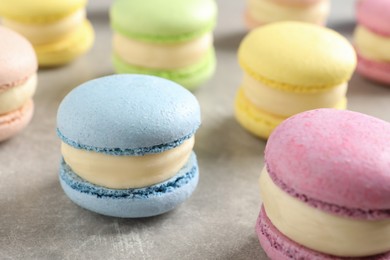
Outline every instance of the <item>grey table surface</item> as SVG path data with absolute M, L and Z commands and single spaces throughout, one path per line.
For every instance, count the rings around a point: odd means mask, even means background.
M 64 96 L 77 85 L 91 79 L 114 73 L 110 59 L 111 49 L 111 34 L 107 12 L 111 1 L 91 1 L 88 7 L 88 15 L 96 31 L 95 45 L 89 53 L 68 66 L 39 71 L 39 86 L 34 99 L 36 106 L 35 115 L 29 127 L 15 138 L 0 144 L 0 259 L 267 259 L 258 242 L 254 228 L 261 202 L 257 181 L 263 165 L 263 150 L 266 143 L 249 134 L 238 125 L 233 116 L 233 98 L 243 76 L 237 62 L 236 51 L 241 40 L 247 32 L 244 27 L 242 16 L 245 5 L 244 1 L 220 0 L 218 24 L 215 33 L 215 45 L 217 50 L 218 66 L 214 77 L 195 93 L 201 105 L 203 123 L 196 136 L 195 150 L 198 156 L 201 176 L 197 190 L 190 199 L 173 211 L 160 216 L 143 219 L 122 219 L 107 217 L 92 213 L 75 205 L 65 196 L 58 182 L 58 173 L 60 156 L 59 141 L 55 133 L 57 107 Z M 372 115 L 390 121 L 390 89 L 365 80 L 358 75 L 353 75 L 348 93 L 349 109 Z M 354 0 L 334 0 L 328 26 L 350 37 L 354 27 Z

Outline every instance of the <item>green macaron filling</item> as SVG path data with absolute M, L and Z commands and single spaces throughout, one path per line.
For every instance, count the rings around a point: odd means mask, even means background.
M 171 70 L 163 70 L 147 68 L 129 64 L 124 61 L 116 54 L 113 55 L 113 64 L 115 69 L 117 73 L 144 74 L 152 75 L 168 79 L 178 83 L 183 86 L 190 90 L 194 89 L 205 82 L 205 81 L 211 77 L 215 70 L 216 64 L 216 60 L 215 55 L 214 48 L 210 48 L 206 56 L 197 63 L 187 67 Z

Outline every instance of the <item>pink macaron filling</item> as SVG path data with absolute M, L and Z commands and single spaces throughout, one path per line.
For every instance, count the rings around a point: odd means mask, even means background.
M 340 206 L 334 204 L 321 201 L 317 199 L 311 198 L 304 194 L 297 192 L 282 181 L 276 177 L 276 176 L 268 166 L 266 162 L 266 167 L 269 174 L 274 183 L 280 188 L 291 196 L 311 206 L 312 207 L 317 208 L 323 211 L 331 213 L 336 215 L 359 219 L 372 220 L 377 220 L 386 219 L 390 218 L 390 209 L 378 210 L 367 209 L 351 208 Z

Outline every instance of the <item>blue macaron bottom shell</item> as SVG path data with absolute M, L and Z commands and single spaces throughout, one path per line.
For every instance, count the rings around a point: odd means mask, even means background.
M 66 195 L 76 204 L 84 208 L 103 215 L 125 218 L 135 218 L 155 216 L 170 211 L 183 202 L 192 194 L 197 185 L 199 177 L 199 171 L 196 156 L 193 151 L 188 161 L 175 176 L 163 182 L 145 188 L 127 189 L 111 189 L 95 185 L 81 178 L 73 172 L 69 166 L 62 159 L 59 175 L 60 183 Z

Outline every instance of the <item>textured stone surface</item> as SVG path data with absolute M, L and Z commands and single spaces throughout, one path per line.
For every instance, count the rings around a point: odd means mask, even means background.
M 113 73 L 111 61 L 111 34 L 108 22 L 108 5 L 112 1 L 90 1 L 89 17 L 97 31 L 95 46 L 89 54 L 64 67 L 39 71 L 39 84 L 35 98 L 35 115 L 30 125 L 19 136 L 0 144 L 0 259 L 212 259 L 267 259 L 259 244 L 254 228 L 260 208 L 258 178 L 263 166 L 263 152 L 265 143 L 249 134 L 239 126 L 233 117 L 233 102 L 235 93 L 241 81 L 242 73 L 237 62 L 236 50 L 245 33 L 243 18 L 245 1 L 219 1 L 219 23 L 214 36 L 218 60 L 218 68 L 213 78 L 195 93 L 200 103 L 202 112 L 202 125 L 197 132 L 195 148 L 200 169 L 200 177 L 197 189 L 189 200 L 171 212 L 154 218 L 128 220 L 101 216 L 82 209 L 70 201 L 61 189 L 58 179 L 60 159 L 60 142 L 55 133 L 57 108 L 62 98 L 74 87 L 88 80 Z M 390 90 L 365 80 L 355 74 L 351 80 L 348 95 L 350 109 L 365 113 L 390 121 Z M 354 24 L 352 16 L 354 1 L 332 1 L 339 6 L 332 10 L 330 26 L 344 34 L 351 35 Z

